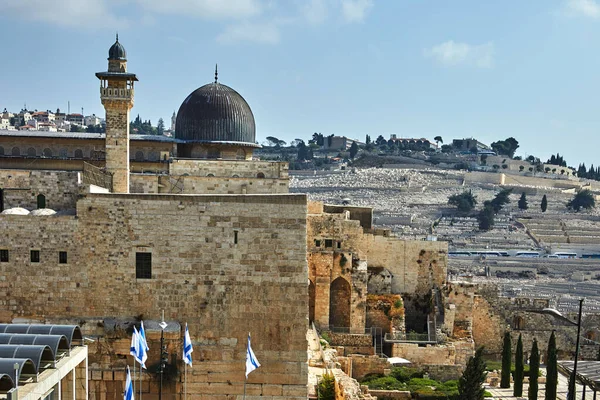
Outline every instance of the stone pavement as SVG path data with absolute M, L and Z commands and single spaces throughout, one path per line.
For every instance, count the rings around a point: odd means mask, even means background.
M 492 394 L 494 399 L 527 399 L 528 384 L 525 382 L 523 390 L 523 397 L 519 398 L 513 396 L 513 389 L 511 384 L 511 388 L 506 389 L 486 387 L 486 390 Z M 566 400 L 568 388 L 568 378 L 559 373 L 559 379 L 557 391 L 557 400 Z M 545 395 L 545 384 L 539 384 L 538 399 L 543 400 Z M 581 385 L 577 385 L 577 393 L 576 400 L 579 400 L 583 399 L 582 394 L 583 389 Z M 593 400 L 593 392 L 587 389 L 586 395 L 586 399 Z

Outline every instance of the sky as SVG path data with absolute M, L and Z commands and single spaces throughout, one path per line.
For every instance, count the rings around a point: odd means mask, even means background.
M 600 125 L 600 0 L 245 0 L 0 0 L 0 36 L 3 40 L 0 74 L 0 108 L 18 112 L 26 103 L 28 109 L 66 109 L 69 101 L 72 112 L 103 115 L 96 72 L 107 70 L 107 51 L 114 42 L 116 32 L 127 51 L 129 72 L 138 74 L 132 120 L 137 115 L 155 124 L 161 116 L 169 127 L 171 115 L 191 91 L 214 80 L 214 68 L 218 62 L 219 81 L 237 90 L 252 107 L 257 127 L 257 142 L 271 135 L 288 142 L 296 138 L 307 140 L 315 133 L 343 135 L 363 140 L 365 135 L 433 138 L 440 135 L 446 144 L 454 138 L 474 137 L 487 144 L 513 136 L 521 143 L 517 155 L 534 155 L 544 160 L 558 152 L 574 167 L 580 162 L 600 164 L 597 148 Z

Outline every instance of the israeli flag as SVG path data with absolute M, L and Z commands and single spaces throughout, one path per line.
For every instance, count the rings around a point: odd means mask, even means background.
M 130 353 L 136 360 L 138 357 L 138 353 L 137 351 L 139 339 L 137 330 L 136 329 L 134 325 L 134 330 L 130 347 Z
M 183 346 L 183 361 L 191 367 L 192 365 L 192 356 L 193 348 L 190 337 L 187 322 L 186 325 Z
M 140 332 L 139 330 L 140 338 L 142 341 L 146 352 L 150 350 L 149 349 L 147 342 L 144 326 L 143 321 L 141 321 Z
M 257 359 L 256 358 L 254 353 L 251 347 L 251 341 L 250 332 L 248 335 L 247 351 L 246 358 L 246 378 L 247 380 L 249 374 L 253 371 L 261 366 Z
M 130 349 L 130 354 L 132 354 L 137 362 L 146 370 L 145 362 L 147 359 L 147 354 L 140 335 L 134 325 L 134 335 L 135 339 L 132 337 L 132 344 L 133 350 Z
M 127 366 L 127 372 L 125 388 L 124 395 L 124 400 L 134 400 L 134 396 L 133 387 L 129 366 Z

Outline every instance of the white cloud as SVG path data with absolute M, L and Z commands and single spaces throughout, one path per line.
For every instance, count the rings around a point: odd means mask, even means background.
M 600 18 L 600 4 L 595 0 L 566 0 L 566 9 L 568 14 L 573 15 L 579 15 L 587 17 L 596 18 Z
M 455 42 L 451 40 L 424 50 L 424 55 L 429 58 L 432 58 L 444 66 L 454 66 L 463 65 L 472 66 L 480 68 L 492 68 L 494 60 L 494 44 L 490 42 L 480 45 L 471 45 L 466 43 Z
M 373 6 L 373 0 L 341 0 L 342 10 L 342 14 L 347 23 L 358 22 L 362 22 L 366 16 L 366 15 Z
M 319 24 L 324 23 L 328 15 L 328 7 L 327 0 L 302 0 L 300 8 L 305 18 L 309 23 L 314 24 Z
M 275 44 L 279 43 L 281 35 L 280 32 L 280 23 L 273 21 L 272 22 L 258 23 L 254 23 L 248 22 L 238 23 L 227 26 L 223 32 L 217 36 L 217 41 L 221 43 L 228 44 L 239 42 L 252 42 L 266 44 Z
M 236 19 L 252 17 L 261 13 L 263 7 L 260 0 L 163 0 L 136 0 L 139 5 L 149 11 L 164 14 L 173 14 L 200 17 L 204 19 Z
M 40 21 L 57 25 L 70 27 L 103 28 L 113 29 L 126 27 L 129 23 L 126 19 L 119 17 L 110 11 L 109 1 L 105 0 L 56 0 L 52 1 L 44 0 L 3 0 L 3 14 L 20 17 L 26 20 Z

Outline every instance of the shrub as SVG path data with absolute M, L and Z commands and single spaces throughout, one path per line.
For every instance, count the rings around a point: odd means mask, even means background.
M 424 374 L 423 371 L 417 368 L 405 367 L 396 367 L 392 369 L 391 374 L 394 378 L 401 382 L 405 383 L 409 381 L 414 378 L 422 378 Z
M 367 382 L 362 382 L 366 383 L 369 389 L 395 390 L 402 390 L 406 389 L 406 385 L 404 383 L 400 382 L 391 376 L 386 376 L 388 377 L 383 377 L 374 379 Z

